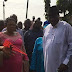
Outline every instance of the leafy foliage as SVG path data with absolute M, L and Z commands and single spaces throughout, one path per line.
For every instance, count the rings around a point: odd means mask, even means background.
M 50 0 L 44 0 L 45 4 L 45 17 L 47 20 L 48 16 L 48 12 L 50 5 Z
M 57 0 L 57 6 L 59 10 L 60 13 L 64 13 L 64 15 L 63 19 L 67 21 L 67 23 L 69 19 L 72 14 L 72 0 Z M 67 13 L 68 10 L 68 15 Z
M 60 12 L 62 13 L 62 11 L 65 15 L 65 13 L 68 9 L 68 0 L 57 0 L 57 6 Z

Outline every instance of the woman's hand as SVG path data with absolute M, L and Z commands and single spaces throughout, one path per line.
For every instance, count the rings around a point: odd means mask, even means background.
M 13 57 L 15 52 L 12 51 L 12 46 L 9 47 L 11 48 L 3 47 L 2 51 L 4 52 L 4 57 L 6 58 L 10 58 L 11 54 Z
M 25 72 L 29 72 L 29 61 L 23 61 L 24 66 L 24 70 Z

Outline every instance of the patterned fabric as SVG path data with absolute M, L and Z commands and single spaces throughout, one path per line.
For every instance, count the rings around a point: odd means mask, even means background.
M 24 40 L 24 37 L 22 29 L 18 28 L 17 30 L 16 28 L 16 32 L 18 32 L 22 37 Z M 7 30 L 7 28 L 5 28 L 1 31 L 3 32 Z
M 7 60 L 4 56 L 3 61 L 3 66 L 0 67 L 0 72 L 22 72 L 22 61 L 23 57 L 22 59 L 22 54 L 19 53 L 19 52 L 15 52 L 17 53 L 13 56 L 10 56 L 9 60 L 8 58 Z M 18 32 L 17 35 L 13 36 L 9 36 L 1 32 L 0 34 L 0 38 L 2 45 L 6 39 L 7 40 L 9 41 L 18 48 L 21 49 L 23 46 L 24 48 L 22 38 Z M 24 60 L 28 60 L 28 57 L 26 56 L 25 55 Z

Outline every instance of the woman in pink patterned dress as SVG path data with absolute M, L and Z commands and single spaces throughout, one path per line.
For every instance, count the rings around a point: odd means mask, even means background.
M 3 64 L 0 68 L 0 72 L 28 72 L 28 67 L 29 67 L 28 63 L 28 59 L 27 55 L 23 55 L 20 53 L 16 51 L 15 51 L 14 55 L 12 50 L 7 48 L 6 50 L 3 46 L 3 53 L 4 51 L 3 60 Z M 20 49 L 25 52 L 25 50 L 23 44 L 22 38 L 19 33 L 18 34 L 15 30 L 16 28 L 16 24 L 14 20 L 14 19 L 9 18 L 7 21 L 7 31 L 3 32 L 0 33 L 0 45 L 3 45 L 4 41 L 7 40 L 17 47 L 19 49 Z M 26 71 L 22 71 L 22 64 L 25 64 L 24 65 L 24 70 Z M 23 62 L 24 62 L 25 63 L 23 63 Z

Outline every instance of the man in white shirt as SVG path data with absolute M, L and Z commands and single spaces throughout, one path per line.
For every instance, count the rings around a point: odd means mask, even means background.
M 56 6 L 52 6 L 51 8 L 50 6 L 49 13 L 49 22 L 52 24 L 50 24 L 44 29 L 43 44 L 44 59 L 44 62 L 45 72 L 58 72 L 56 71 L 60 72 L 64 72 L 68 70 L 68 63 L 70 59 L 70 57 L 72 54 L 72 29 L 71 25 L 64 21 L 60 21 L 59 18 L 59 11 Z

